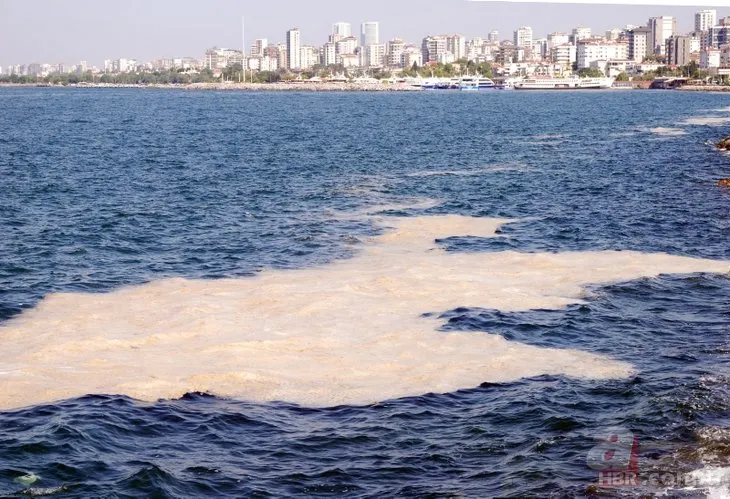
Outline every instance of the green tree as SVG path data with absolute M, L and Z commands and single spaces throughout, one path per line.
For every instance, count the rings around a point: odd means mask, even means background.
M 629 81 L 629 77 L 627 73 L 626 72 L 622 72 L 616 77 L 616 81 Z
M 605 76 L 604 72 L 596 68 L 583 68 L 578 71 L 578 76 L 583 77 L 599 78 Z

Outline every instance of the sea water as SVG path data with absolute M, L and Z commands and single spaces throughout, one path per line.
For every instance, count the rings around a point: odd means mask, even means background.
M 342 94 L 262 94 L 146 90 L 6 89 L 0 91 L 0 230 L 0 453 L 0 492 L 88 497 L 109 494 L 189 496 L 208 495 L 581 495 L 599 487 L 599 472 L 589 466 L 589 452 L 617 426 L 637 437 L 640 485 L 606 488 L 613 494 L 657 493 L 722 494 L 727 492 L 730 264 L 730 194 L 714 185 L 717 178 L 730 175 L 730 160 L 710 145 L 728 132 L 728 96 L 665 92 Z

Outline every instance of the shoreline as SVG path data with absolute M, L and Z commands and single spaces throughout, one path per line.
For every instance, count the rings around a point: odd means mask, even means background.
M 256 92 L 267 91 L 286 92 L 297 91 L 320 92 L 420 92 L 424 89 L 405 84 L 373 84 L 330 82 L 265 83 L 241 83 L 228 82 L 224 83 L 206 83 L 172 84 L 161 83 L 147 84 L 80 83 L 76 84 L 58 85 L 43 83 L 0 83 L 0 88 L 30 87 L 43 88 L 81 88 L 110 89 L 130 88 L 143 89 L 209 90 L 216 91 L 245 91 Z
M 401 83 L 392 84 L 344 82 L 305 82 L 251 83 L 225 82 L 211 82 L 178 84 L 168 83 L 132 84 L 97 83 L 53 84 L 40 82 L 32 83 L 0 83 L 0 88 L 60 88 L 83 89 L 142 89 L 218 91 L 271 92 L 415 92 L 424 92 L 423 88 Z M 671 89 L 688 92 L 730 92 L 730 86 L 692 86 L 688 85 Z M 606 90 L 650 90 L 642 85 L 634 85 L 610 88 Z
M 676 88 L 675 90 L 683 91 L 704 92 L 730 92 L 730 86 L 715 86 L 709 85 L 707 86 L 684 86 Z

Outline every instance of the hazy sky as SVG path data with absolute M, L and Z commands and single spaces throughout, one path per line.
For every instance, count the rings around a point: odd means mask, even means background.
M 202 56 L 206 48 L 213 46 L 239 48 L 241 44 L 241 16 L 245 14 L 247 49 L 255 38 L 268 38 L 270 43 L 284 40 L 284 32 L 295 25 L 301 29 L 303 44 L 323 44 L 335 21 L 350 22 L 357 34 L 361 22 L 369 20 L 379 21 L 381 42 L 397 36 L 418 44 L 425 34 L 459 33 L 468 37 L 485 36 L 493 29 L 499 30 L 502 39 L 512 38 L 512 30 L 521 25 L 531 25 L 537 38 L 553 31 L 568 31 L 578 25 L 592 27 L 595 33 L 630 24 L 645 24 L 649 17 L 664 15 L 677 16 L 680 31 L 692 30 L 694 12 L 702 8 L 699 0 L 697 7 L 519 4 L 447 0 L 200 0 L 0 0 L 0 66 L 35 62 L 72 64 L 84 60 L 97 67 L 106 59 L 125 57 L 146 61 L 163 57 Z M 717 9 L 719 17 L 730 16 L 730 7 Z

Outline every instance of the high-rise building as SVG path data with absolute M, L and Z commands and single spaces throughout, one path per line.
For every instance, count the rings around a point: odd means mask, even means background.
M 410 46 L 405 49 L 403 54 L 403 58 L 404 68 L 411 69 L 415 65 L 419 67 L 423 66 L 423 61 L 422 52 L 418 48 L 414 46 Z
M 580 26 L 573 29 L 570 37 L 573 44 L 577 44 L 578 41 L 585 39 L 592 38 L 592 29 L 590 28 Z
M 319 63 L 319 51 L 311 46 L 302 46 L 300 49 L 300 56 L 299 69 L 311 69 L 315 65 Z
M 386 47 L 386 66 L 393 68 L 400 68 L 404 67 L 404 58 L 403 56 L 405 48 L 405 44 L 403 40 L 399 39 L 394 39 L 387 42 Z
M 573 63 L 577 62 L 577 50 L 575 45 L 568 43 L 564 43 L 566 44 L 551 46 L 550 53 L 552 61 L 567 70 L 572 68 Z
M 337 59 L 336 44 L 333 42 L 328 42 L 324 44 L 322 52 L 323 65 L 328 66 L 337 64 Z
M 705 69 L 718 68 L 721 64 L 721 51 L 713 48 L 711 48 L 701 52 L 700 59 L 700 68 Z
M 466 40 L 463 36 L 456 34 L 458 35 L 452 35 L 447 37 L 447 51 L 453 54 L 455 61 L 466 57 Z
M 428 36 L 423 39 L 422 44 L 422 57 L 423 63 L 438 62 L 447 51 L 447 37 L 442 35 L 436 36 Z
M 713 27 L 717 24 L 717 11 L 713 9 L 714 10 L 702 10 L 695 13 L 695 32 L 699 32 L 706 31 Z
M 301 69 L 301 51 L 300 32 L 299 28 L 292 28 L 286 32 L 286 52 L 287 56 L 286 69 Z
M 336 36 L 340 39 L 352 36 L 351 29 L 351 24 L 344 22 L 338 22 L 333 24 L 332 31 L 332 35 Z M 337 40 L 332 39 L 336 42 Z
M 348 55 L 355 54 L 358 44 L 357 37 L 351 36 L 340 40 L 335 43 L 337 55 Z
M 276 45 L 276 50 L 277 64 L 278 68 L 285 69 L 287 68 L 288 61 L 287 46 L 285 43 L 280 43 Z M 272 52 L 269 52 L 269 55 L 272 56 Z
M 720 49 L 724 45 L 730 43 L 730 25 L 719 25 L 709 29 L 708 34 L 708 42 L 707 44 L 709 48 Z
M 370 22 L 363 22 L 361 26 L 361 45 L 364 46 L 378 44 L 379 42 L 379 23 L 374 21 Z
M 382 67 L 385 55 L 385 44 L 370 44 L 363 46 L 360 50 L 360 67 Z
M 695 37 L 689 36 L 673 35 L 667 40 L 666 45 L 667 63 L 671 65 L 680 66 L 686 66 L 693 60 L 699 63 L 699 39 Z
M 605 38 L 609 41 L 618 41 L 620 40 L 623 33 L 623 30 L 619 28 L 614 28 L 606 31 Z
M 533 40 L 533 35 L 532 28 L 525 26 L 526 27 L 521 27 L 514 31 L 514 45 L 518 47 L 531 47 Z
M 646 27 L 640 27 L 628 31 L 628 46 L 629 58 L 634 61 L 640 63 L 644 61 L 648 55 L 653 54 L 652 45 L 652 32 L 650 28 Z
M 495 30 L 494 30 L 490 32 L 488 36 L 488 40 L 492 43 L 498 43 L 499 41 L 499 31 Z
M 252 51 L 252 56 L 264 56 L 265 49 L 268 47 L 268 40 L 264 38 L 260 39 L 256 39 L 253 46 Z
M 620 42 L 606 41 L 600 38 L 593 38 L 579 41 L 576 48 L 577 65 L 578 69 L 589 68 L 593 67 L 593 63 L 613 61 L 625 61 L 628 57 L 628 47 L 626 43 Z
M 569 35 L 565 33 L 556 32 L 549 34 L 547 38 L 548 42 L 548 48 L 550 48 L 570 43 L 569 42 Z
M 533 60 L 540 60 L 548 57 L 549 51 L 548 46 L 548 42 L 547 38 L 542 38 L 540 39 L 533 40 L 533 43 L 531 53 Z
M 669 16 L 660 16 L 660 17 L 649 18 L 648 27 L 651 32 L 651 53 L 659 55 L 665 55 L 666 51 L 666 43 L 667 39 L 676 34 L 677 28 L 677 23 L 676 18 Z

